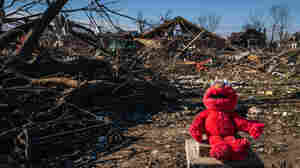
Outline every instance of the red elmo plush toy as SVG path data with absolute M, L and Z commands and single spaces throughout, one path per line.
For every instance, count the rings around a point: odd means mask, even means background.
M 242 131 L 247 132 L 256 140 L 263 132 L 264 124 L 255 121 L 251 121 L 241 117 L 234 111 L 235 107 L 237 104 L 238 96 L 231 86 L 226 85 L 222 82 L 217 82 L 209 88 L 205 93 L 203 99 L 204 104 L 207 109 L 199 113 L 194 120 L 189 130 L 191 135 L 196 141 L 201 142 L 202 140 L 202 134 L 205 132 L 208 137 L 209 143 L 211 145 L 210 154 L 211 157 L 214 157 L 219 160 L 243 160 L 247 157 L 248 153 L 248 149 L 250 145 L 249 141 L 245 138 L 237 139 L 235 136 L 238 131 Z

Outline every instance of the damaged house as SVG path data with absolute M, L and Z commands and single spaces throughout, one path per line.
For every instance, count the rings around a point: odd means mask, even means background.
M 264 48 L 266 45 L 266 30 L 262 31 L 259 31 L 255 29 L 247 29 L 246 31 L 242 32 L 233 32 L 229 38 L 230 44 L 235 47 L 240 48 L 260 48 Z
M 287 44 L 288 48 L 293 48 L 294 49 L 299 47 L 300 43 L 300 32 L 297 32 L 295 33 L 288 39 Z
M 193 40 L 193 38 L 201 32 L 203 32 L 200 38 L 196 40 L 190 48 L 214 48 L 221 49 L 225 47 L 226 40 L 220 37 L 213 33 L 209 32 L 203 28 L 186 20 L 185 18 L 179 16 L 167 21 L 155 28 L 140 35 L 137 40 L 143 43 L 147 46 L 153 46 L 157 48 L 161 47 L 172 46 L 172 48 L 181 48 L 189 41 Z
M 114 51 L 115 50 L 122 50 L 126 51 L 137 50 L 137 49 L 142 47 L 142 44 L 137 41 L 136 42 L 133 38 L 134 36 L 132 32 L 122 32 L 118 33 L 107 33 L 100 36 L 103 37 L 103 44 L 104 48 Z

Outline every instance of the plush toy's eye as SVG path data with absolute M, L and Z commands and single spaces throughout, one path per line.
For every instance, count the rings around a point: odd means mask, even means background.
M 221 94 L 213 94 L 209 97 L 216 99 L 221 98 L 227 98 L 225 95 Z

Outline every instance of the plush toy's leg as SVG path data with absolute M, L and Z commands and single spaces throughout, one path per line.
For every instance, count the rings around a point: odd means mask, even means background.
M 209 138 L 209 142 L 211 146 L 210 152 L 210 156 L 215 158 L 219 160 L 230 160 L 231 158 L 232 151 L 231 146 L 226 143 L 223 139 L 222 137 L 218 136 L 210 136 Z
M 248 155 L 248 150 L 250 146 L 250 145 L 249 141 L 245 138 L 237 139 L 236 138 L 232 136 L 229 136 L 224 138 L 224 141 L 231 146 L 232 149 L 231 160 L 244 160 Z

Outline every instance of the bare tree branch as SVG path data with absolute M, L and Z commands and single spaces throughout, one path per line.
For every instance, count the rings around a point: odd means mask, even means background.
M 164 13 L 160 14 L 160 20 L 163 21 L 171 20 L 172 19 L 172 15 L 173 11 L 170 9 L 169 9 Z
M 142 11 L 139 11 L 137 15 L 137 21 L 138 19 L 137 23 L 136 21 L 138 29 L 140 33 L 143 33 L 145 30 L 145 19 Z
M 85 11 L 96 10 L 96 8 L 93 9 L 88 7 L 84 7 L 80 8 L 74 9 L 64 10 L 60 11 L 63 13 L 69 13 L 81 11 Z
M 198 20 L 197 20 L 200 25 L 201 26 L 208 30 L 208 31 L 215 32 L 219 26 L 221 21 L 222 17 L 215 14 L 208 14 L 210 15 L 206 15 L 200 16 L 198 18 Z
M 5 18 L 3 19 L 3 23 L 10 23 L 19 21 L 23 21 L 30 20 L 30 19 L 42 16 L 43 13 L 36 13 L 38 14 L 29 15 L 31 16 L 26 16 L 18 18 Z
M 290 10 L 288 6 L 286 5 L 273 5 L 270 9 L 270 14 L 272 21 L 272 38 L 276 32 L 277 33 L 280 41 L 284 40 L 285 33 L 288 31 L 288 27 L 290 26 L 291 19 Z
M 255 11 L 250 11 L 249 16 L 247 22 L 243 27 L 244 30 L 245 28 L 245 30 L 250 28 L 252 29 L 256 29 L 258 31 L 263 31 L 263 30 L 265 27 L 265 17 L 263 13 L 257 10 L 253 10 Z
M 43 17 L 35 23 L 35 25 L 32 31 L 30 31 L 26 40 L 25 41 L 23 46 L 20 51 L 16 51 L 16 55 L 23 57 L 22 59 L 26 57 L 24 56 L 31 56 L 33 50 L 37 43 L 39 39 L 41 34 L 44 30 L 60 11 L 63 7 L 68 1 L 69 0 L 60 0 L 50 5 L 50 6 L 43 15 Z
M 124 31 L 122 29 L 114 24 L 109 14 L 104 10 L 103 9 L 104 5 L 100 4 L 97 0 L 95 0 L 95 2 L 100 9 L 102 9 L 102 11 L 104 15 L 109 22 L 115 29 L 119 31 Z
M 32 1 L 32 2 L 25 4 L 19 7 L 14 11 L 10 13 L 9 13 L 5 16 L 7 17 L 17 14 L 19 12 L 24 11 L 26 10 L 24 9 L 29 7 L 30 8 L 34 6 L 34 5 L 38 3 L 36 1 Z
M 14 4 L 19 0 L 12 0 L 12 1 L 9 5 L 4 7 L 4 9 L 10 8 L 14 6 Z
M 98 32 L 102 32 L 102 30 L 98 24 L 97 23 L 95 19 L 91 13 L 87 12 L 85 12 L 87 17 L 88 17 L 89 20 L 91 24 L 95 27 L 96 27 L 96 28 Z
M 137 21 L 139 20 L 135 18 L 124 14 L 122 14 L 118 12 L 112 10 L 108 8 L 104 5 L 99 5 L 101 6 L 107 11 L 111 13 L 119 16 L 124 17 L 131 20 Z M 152 24 L 145 22 L 145 24 L 152 27 Z

